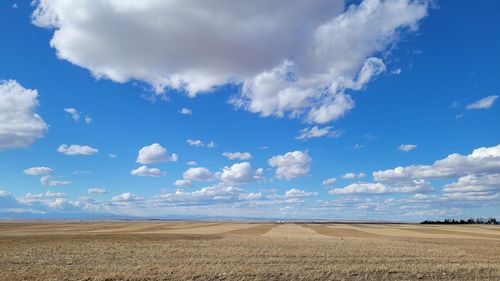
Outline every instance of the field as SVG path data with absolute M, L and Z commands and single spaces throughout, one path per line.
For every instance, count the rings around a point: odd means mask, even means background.
M 0 222 L 0 280 L 340 280 L 414 280 L 418 279 L 461 280 L 500 280 L 500 227 L 491 225 L 452 225 L 374 224 L 239 223 L 217 222 L 166 222 L 162 221 L 146 222 Z

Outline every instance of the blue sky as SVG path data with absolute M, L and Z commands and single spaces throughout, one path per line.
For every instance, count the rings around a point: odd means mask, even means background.
M 72 217 L 110 215 L 160 217 L 211 217 L 310 218 L 414 221 L 444 217 L 500 216 L 500 115 L 498 78 L 500 73 L 499 3 L 479 0 L 472 5 L 464 1 L 320 1 L 309 5 L 300 1 L 254 2 L 237 6 L 225 0 L 209 6 L 200 1 L 143 2 L 104 0 L 70 5 L 64 0 L 44 0 L 29 4 L 19 1 L 1 1 L 0 20 L 3 31 L 0 52 L 0 218 L 17 214 L 22 217 L 61 215 Z

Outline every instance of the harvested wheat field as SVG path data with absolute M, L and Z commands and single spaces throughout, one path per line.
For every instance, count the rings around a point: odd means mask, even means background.
M 475 225 L 455 226 L 396 224 L 328 224 L 288 223 L 284 224 L 266 223 L 182 222 L 117 222 L 0 222 L 0 280 L 361 280 L 374 280 L 500 280 L 500 228 L 496 226 Z

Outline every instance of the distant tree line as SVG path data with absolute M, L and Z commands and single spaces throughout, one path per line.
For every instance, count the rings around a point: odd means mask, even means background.
M 423 224 L 499 224 L 499 222 L 495 219 L 497 218 L 484 218 L 478 217 L 480 218 L 470 218 L 466 220 L 462 219 L 458 220 L 454 219 L 445 219 L 444 221 L 436 220 L 426 220 L 420 223 Z

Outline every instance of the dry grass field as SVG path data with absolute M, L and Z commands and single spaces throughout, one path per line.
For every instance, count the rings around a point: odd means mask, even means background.
M 0 280 L 361 280 L 500 280 L 500 227 L 483 225 L 444 225 L 378 224 L 301 224 L 194 222 L 0 222 Z

